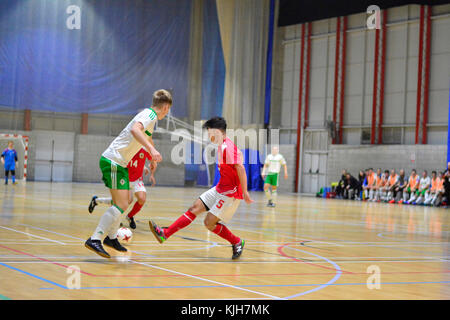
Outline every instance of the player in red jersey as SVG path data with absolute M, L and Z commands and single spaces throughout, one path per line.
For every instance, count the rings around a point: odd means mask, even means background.
M 162 243 L 176 232 L 192 223 L 197 216 L 207 211 L 204 223 L 207 229 L 229 242 L 232 246 L 233 252 L 232 259 L 236 259 L 240 257 L 244 247 L 245 241 L 232 233 L 221 221 L 228 223 L 231 219 L 236 211 L 242 198 L 248 204 L 253 202 L 247 190 L 247 178 L 245 169 L 243 165 L 243 157 L 241 152 L 235 145 L 226 135 L 226 120 L 220 117 L 216 117 L 207 121 L 203 127 L 207 129 L 210 141 L 218 146 L 218 165 L 221 177 L 217 185 L 202 194 L 186 212 L 167 228 L 160 228 L 151 219 L 149 222 L 150 229 L 158 241 Z
M 157 164 L 152 159 L 151 155 L 143 148 L 141 148 L 127 165 L 128 172 L 129 176 L 130 186 L 129 204 L 131 204 L 133 200 L 133 193 L 137 200 L 131 210 L 127 215 L 127 219 L 131 228 L 136 229 L 136 224 L 133 217 L 141 210 L 146 201 L 146 189 L 144 185 L 143 176 L 148 174 L 151 170 L 150 180 L 154 186 L 155 182 L 154 174 Z M 103 203 L 110 204 L 113 198 L 98 198 L 97 196 L 93 196 L 88 209 L 91 214 L 98 203 Z M 146 159 L 151 161 L 150 171 L 146 166 L 145 168 Z

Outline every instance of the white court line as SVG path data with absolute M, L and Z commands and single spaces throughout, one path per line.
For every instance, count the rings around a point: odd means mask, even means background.
M 173 273 L 192 278 L 199 280 L 208 282 L 231 288 L 248 292 L 255 294 L 261 295 L 277 300 L 285 300 L 285 299 L 260 292 L 255 291 L 223 283 L 191 275 L 160 267 L 154 266 L 153 265 L 141 262 L 137 262 L 133 260 L 129 260 L 132 262 L 138 264 L 147 266 L 153 268 Z
M 48 241 L 53 242 L 64 245 L 66 245 L 67 244 L 56 240 L 55 240 L 43 237 L 31 234 L 27 232 L 24 232 L 14 229 L 2 226 L 0 226 L 0 228 L 1 228 L 15 232 L 24 234 L 29 236 L 38 238 L 43 239 Z

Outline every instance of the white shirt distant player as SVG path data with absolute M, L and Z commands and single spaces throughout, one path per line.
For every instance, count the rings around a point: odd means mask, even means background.
M 145 133 L 150 136 L 152 135 L 157 119 L 157 114 L 153 109 L 147 108 L 136 115 L 131 121 L 113 141 L 107 149 L 103 152 L 102 156 L 112 161 L 125 168 L 126 168 L 129 162 L 142 147 L 142 146 L 134 137 L 131 132 L 131 130 L 135 122 L 139 122 L 143 125 Z
M 286 165 L 286 162 L 284 158 L 281 154 L 277 153 L 279 154 L 273 155 L 271 154 L 267 155 L 265 162 L 266 165 L 268 165 L 268 174 L 272 174 L 279 173 L 282 165 Z

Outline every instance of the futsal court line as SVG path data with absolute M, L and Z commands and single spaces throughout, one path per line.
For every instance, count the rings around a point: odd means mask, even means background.
M 256 294 L 261 295 L 277 300 L 283 300 L 283 298 L 251 290 L 246 289 L 241 286 L 235 286 L 218 282 L 212 280 L 206 279 L 192 275 L 160 267 L 141 262 L 137 262 L 133 260 L 129 260 L 132 262 L 138 264 L 147 266 L 153 268 L 181 275 L 199 280 L 218 284 L 222 287 L 223 286 L 240 290 Z
M 0 226 L 0 228 L 2 228 L 11 231 L 27 235 L 33 237 L 39 238 L 44 240 L 57 243 L 63 245 L 67 245 L 63 242 L 59 241 L 43 237 L 32 234 L 27 232 L 23 232 L 15 229 L 2 226 Z
M 219 285 L 193 285 L 189 286 L 117 286 L 109 287 L 105 286 L 101 287 L 81 287 L 75 290 L 83 290 L 116 289 L 170 289 L 205 288 L 222 288 L 225 286 Z M 266 284 L 248 285 L 243 285 L 239 287 L 243 288 L 268 287 L 310 287 L 333 286 L 357 286 L 362 285 L 367 286 L 367 281 L 362 283 L 330 283 L 332 284 L 325 283 L 303 284 L 276 284 L 270 285 Z M 380 285 L 400 285 L 407 284 L 405 285 L 418 284 L 445 284 L 450 283 L 450 279 L 449 281 L 424 281 L 402 282 L 380 282 Z M 41 290 L 55 289 L 53 288 L 41 287 Z M 311 290 L 303 292 L 302 294 L 310 293 Z M 289 297 L 296 297 L 300 295 L 294 295 Z M 254 292 L 251 290 L 244 290 L 247 291 Z M 69 288 L 64 287 L 65 290 Z M 277 299 L 283 299 L 282 297 Z

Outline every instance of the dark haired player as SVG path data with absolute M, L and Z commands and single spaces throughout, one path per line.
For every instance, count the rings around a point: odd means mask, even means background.
M 152 232 L 158 241 L 162 243 L 176 232 L 192 223 L 198 215 L 207 212 L 204 222 L 207 229 L 230 242 L 232 246 L 233 252 L 232 259 L 238 259 L 241 255 L 246 241 L 234 235 L 221 221 L 228 223 L 231 219 L 236 211 L 242 198 L 249 204 L 253 202 L 247 190 L 247 178 L 245 169 L 243 165 L 243 157 L 241 152 L 231 140 L 226 135 L 226 122 L 224 118 L 220 117 L 214 117 L 207 121 L 203 127 L 207 129 L 209 138 L 212 143 L 218 146 L 218 165 L 221 177 L 217 185 L 202 194 L 186 212 L 167 228 L 161 228 L 150 220 L 149 225 Z

